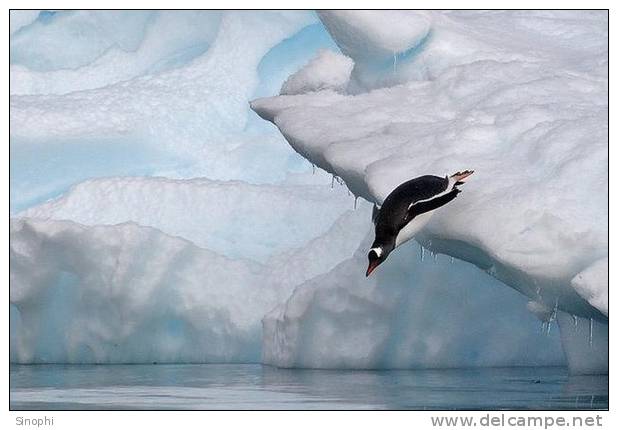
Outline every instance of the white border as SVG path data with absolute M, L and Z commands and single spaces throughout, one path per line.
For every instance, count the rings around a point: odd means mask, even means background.
M 17 428 L 14 421 L 17 416 L 32 417 L 54 416 L 54 426 L 41 428 L 74 429 L 113 429 L 138 428 L 169 429 L 192 428 L 206 429 L 235 428 L 253 429 L 266 427 L 271 430 L 282 429 L 315 429 L 327 428 L 384 430 L 393 428 L 418 429 L 432 429 L 430 416 L 484 416 L 488 412 L 399 412 L 395 411 L 357 412 L 271 412 L 267 411 L 227 412 L 134 412 L 130 411 L 90 412 L 8 412 L 8 358 L 8 303 L 2 307 L 2 347 L 5 372 L 2 373 L 3 388 L 0 400 L 3 412 L 3 422 L 10 428 Z M 216 8 L 237 8 L 244 9 L 267 8 L 275 9 L 364 8 L 419 8 L 436 9 L 477 8 L 550 9 L 554 8 L 587 9 L 607 9 L 612 7 L 609 1 L 509 1 L 472 1 L 462 2 L 438 0 L 427 2 L 411 2 L 390 0 L 374 1 L 358 0 L 354 2 L 317 0 L 292 2 L 286 1 L 270 1 L 253 2 L 234 0 L 202 2 L 187 0 L 164 1 L 160 0 L 144 1 L 126 0 L 94 1 L 88 2 L 71 0 L 37 1 L 9 1 L 2 23 L 3 34 L 9 35 L 9 18 L 8 9 L 68 9 L 91 8 L 111 9 L 136 8 L 150 9 L 169 8 L 179 9 Z M 6 142 L 2 152 L 2 185 L 0 199 L 7 224 L 2 230 L 2 283 L 6 285 L 4 294 L 8 294 L 8 246 L 9 190 L 8 106 L 8 39 L 2 45 L 2 56 L 4 63 L 2 74 L 6 95 L 2 110 L 3 135 Z M 564 416 L 601 416 L 605 428 L 615 428 L 618 423 L 611 412 L 506 412 L 507 415 Z M 616 32 L 611 28 L 616 14 L 610 8 L 610 58 L 615 58 Z M 615 175 L 610 173 L 610 190 L 617 190 Z M 610 196 L 610 213 L 615 213 L 616 196 Z M 614 91 L 610 91 L 610 106 L 618 106 Z M 610 125 L 618 124 L 615 120 L 616 107 L 610 114 Z M 616 386 L 614 376 L 610 374 L 610 389 Z M 610 165 L 614 164 L 614 151 L 610 151 Z M 614 142 L 612 136 L 614 128 L 610 127 L 610 142 Z M 614 258 L 610 255 L 610 267 L 614 268 Z M 615 358 L 614 350 L 610 341 L 610 354 Z M 614 73 L 610 73 L 610 82 L 618 82 L 613 79 Z M 615 235 L 610 228 L 610 242 Z

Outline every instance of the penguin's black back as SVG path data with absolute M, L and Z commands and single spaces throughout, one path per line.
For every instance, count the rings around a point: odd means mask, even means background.
M 405 182 L 394 189 L 385 199 L 380 209 L 376 222 L 376 242 L 381 237 L 396 236 L 399 230 L 405 226 L 405 221 L 409 206 L 417 201 L 428 199 L 445 191 L 448 185 L 448 177 L 441 177 L 430 175 L 425 175 Z

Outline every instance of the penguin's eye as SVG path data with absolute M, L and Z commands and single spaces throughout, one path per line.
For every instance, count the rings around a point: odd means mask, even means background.
M 370 260 L 377 260 L 379 257 L 376 251 L 375 250 L 371 250 L 368 254 L 368 256 Z

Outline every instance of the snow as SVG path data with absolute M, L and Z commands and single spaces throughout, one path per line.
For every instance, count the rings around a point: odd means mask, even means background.
M 340 54 L 335 53 L 331 51 L 323 50 L 306 65 L 288 78 L 284 83 L 279 94 L 289 95 L 306 93 L 307 92 L 329 89 L 336 91 L 344 91 L 348 83 L 354 64 L 350 58 Z
M 401 53 L 418 44 L 427 36 L 431 28 L 429 16 L 423 11 L 413 11 L 377 10 L 375 11 L 357 10 L 355 11 L 323 11 L 319 12 L 320 19 L 344 54 L 359 60 L 368 59 L 372 61 L 391 60 L 393 55 Z
M 352 201 L 341 187 L 333 190 L 326 186 L 302 185 L 288 186 L 263 184 L 256 185 L 238 181 L 213 181 L 206 179 L 177 180 L 150 177 L 94 179 L 80 183 L 59 198 L 29 209 L 17 215 L 33 218 L 70 220 L 86 225 L 112 225 L 130 221 L 146 226 L 154 227 L 169 235 L 182 237 L 201 247 L 207 248 L 229 257 L 240 257 L 263 262 L 273 255 L 289 249 L 299 247 L 309 240 L 326 232 L 343 213 L 352 208 Z
M 48 24 L 37 23 L 37 28 L 12 39 L 11 48 L 13 63 L 11 67 L 11 90 L 13 94 L 64 94 L 72 91 L 98 88 L 146 74 L 156 74 L 189 62 L 198 55 L 206 51 L 217 35 L 222 15 L 208 11 L 185 11 L 151 12 L 112 11 L 103 14 L 90 11 L 75 11 L 58 17 Z M 71 50 L 61 49 L 69 43 L 73 46 Z
M 279 73 L 260 74 L 262 63 L 273 50 L 284 51 L 302 28 L 311 27 L 316 43 L 296 46 L 297 62 L 304 63 L 320 48 L 329 46 L 317 34 L 326 34 L 324 28 L 316 28 L 316 16 L 308 12 L 187 12 L 175 11 L 157 12 L 149 18 L 143 31 L 132 25 L 117 33 L 114 12 L 82 12 L 57 12 L 44 27 L 53 27 L 57 30 L 47 43 L 68 43 L 66 33 L 71 26 L 86 27 L 94 20 L 101 23 L 97 45 L 114 46 L 91 62 L 89 56 L 80 56 L 77 47 L 87 49 L 87 41 L 75 40 L 74 60 L 83 65 L 76 69 L 39 70 L 25 69 L 23 64 L 12 64 L 10 110 L 11 120 L 12 185 L 18 192 L 12 194 L 11 208 L 13 213 L 66 191 L 69 186 L 94 176 L 153 175 L 183 178 L 202 176 L 221 180 L 240 179 L 252 182 L 279 182 L 289 174 L 310 170 L 310 166 L 290 153 L 283 140 L 271 127 L 265 127 L 248 106 L 248 99 L 269 86 L 279 88 L 287 75 Z M 36 48 L 41 37 L 38 22 L 18 33 L 25 49 Z M 21 52 L 21 46 L 13 46 L 14 56 Z M 120 48 L 117 40 L 126 40 Z
M 70 76 L 62 80 L 68 94 L 49 94 L 45 96 L 12 96 L 11 101 L 11 123 L 13 135 L 21 137 L 92 136 L 104 134 L 115 135 L 137 132 L 154 134 L 161 133 L 161 143 L 171 146 L 201 145 L 216 137 L 218 131 L 246 123 L 247 112 L 246 101 L 257 84 L 256 68 L 260 60 L 270 48 L 313 21 L 307 14 L 290 12 L 263 12 L 259 14 L 236 12 L 222 16 L 216 39 L 205 54 L 197 58 L 186 67 L 155 75 L 145 75 L 128 82 L 96 83 L 95 87 L 76 87 Z M 184 134 L 193 137 L 198 129 L 202 134 L 202 140 L 190 144 L 180 132 L 182 122 L 189 128 Z M 161 120 L 171 110 L 177 112 L 176 124 Z M 272 19 L 280 17 L 277 27 L 272 25 Z M 254 44 L 248 47 L 244 40 L 253 40 Z M 261 36 L 252 38 L 252 32 Z M 91 91 L 75 91 L 91 88 Z

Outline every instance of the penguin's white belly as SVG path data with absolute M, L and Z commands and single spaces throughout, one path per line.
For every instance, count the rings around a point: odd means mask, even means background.
M 417 216 L 411 221 L 403 228 L 401 229 L 396 237 L 395 244 L 395 248 L 406 242 L 415 236 L 425 225 L 429 220 L 432 215 L 433 210 Z

